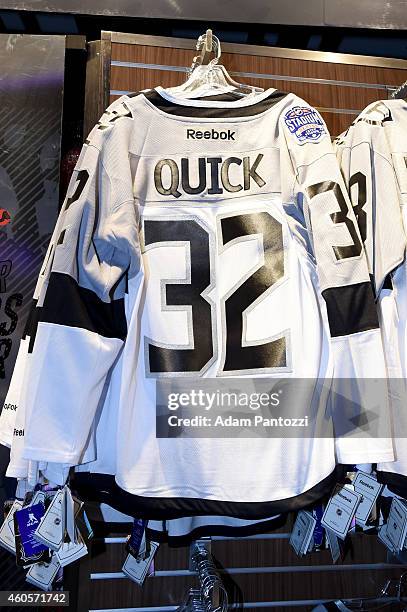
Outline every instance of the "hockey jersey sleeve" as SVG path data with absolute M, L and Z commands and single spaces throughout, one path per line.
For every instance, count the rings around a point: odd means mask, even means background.
M 25 426 L 24 457 L 32 460 L 74 464 L 78 462 L 87 440 L 107 376 L 125 341 L 127 330 L 124 296 L 128 278 L 138 274 L 139 268 L 138 221 L 133 195 L 132 174 L 129 150 L 132 116 L 123 98 L 108 109 L 85 143 L 73 175 L 37 285 L 29 333 L 28 359 L 30 363 L 23 386 L 30 391 L 24 395 Z
M 388 423 L 388 402 L 385 384 L 386 370 L 377 313 L 362 238 L 325 123 L 316 110 L 302 102 L 284 113 L 283 127 L 293 174 L 291 184 L 286 176 L 284 200 L 294 199 L 304 215 L 311 244 L 312 256 L 316 264 L 321 294 L 324 299 L 329 326 L 334 367 L 334 377 L 331 395 L 331 407 L 335 429 L 337 460 L 342 463 L 376 462 L 383 456 L 393 458 L 392 438 L 384 426 L 378 439 L 378 423 Z M 373 386 L 372 378 L 379 380 L 376 390 Z M 375 428 L 370 427 L 369 417 L 375 424 Z
M 16 427 L 18 410 L 21 405 L 23 390 L 23 384 L 30 379 L 28 372 L 30 349 L 30 338 L 33 331 L 35 331 L 35 321 L 37 317 L 37 312 L 36 307 L 37 301 L 36 297 L 41 293 L 43 285 L 47 278 L 45 272 L 44 262 L 34 291 L 34 296 L 19 347 L 10 383 L 0 416 L 0 444 L 10 448 L 16 439 L 18 432 Z M 59 234 L 59 224 L 57 223 L 48 246 L 45 257 L 45 262 L 48 261 L 55 242 Z

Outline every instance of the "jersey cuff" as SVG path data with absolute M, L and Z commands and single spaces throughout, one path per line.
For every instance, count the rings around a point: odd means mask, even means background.
M 337 459 L 338 463 L 351 465 L 359 463 L 365 463 L 394 462 L 394 452 L 392 449 L 379 451 L 372 449 L 364 451 L 356 452 L 350 452 L 352 451 L 343 452 L 337 451 Z
M 2 445 L 6 447 L 11 448 L 12 442 L 12 438 L 6 439 L 8 438 L 4 437 L 0 434 L 0 445 Z
M 35 460 L 41 462 L 47 462 L 67 464 L 74 466 L 78 464 L 80 456 L 80 453 L 76 454 L 72 453 L 62 453 L 59 451 L 55 451 L 47 449 L 34 448 L 26 445 L 24 449 L 23 458 L 27 460 Z

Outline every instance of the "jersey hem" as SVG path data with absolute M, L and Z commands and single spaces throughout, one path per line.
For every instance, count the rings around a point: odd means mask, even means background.
M 122 488 L 113 476 L 97 474 L 75 473 L 72 485 L 82 499 L 108 503 L 112 507 L 131 516 L 155 520 L 168 520 L 187 516 L 210 515 L 220 515 L 246 519 L 262 519 L 269 518 L 274 515 L 298 510 L 312 504 L 323 497 L 331 494 L 333 486 L 344 479 L 345 471 L 344 466 L 337 465 L 333 471 L 308 490 L 289 498 L 279 500 L 255 502 L 250 501 L 238 502 L 197 498 L 173 497 L 149 497 L 135 494 Z
M 337 461 L 343 464 L 351 465 L 359 463 L 371 463 L 394 462 L 394 451 L 392 450 L 384 451 L 381 453 L 376 452 L 373 450 L 368 452 L 354 453 L 338 453 L 340 456 Z
M 187 530 L 180 530 L 175 532 L 167 530 L 157 530 L 146 525 L 151 540 L 176 546 L 188 546 L 191 541 L 205 537 L 221 536 L 224 537 L 246 537 L 259 534 L 263 534 L 267 531 L 284 526 L 285 518 L 279 515 L 266 519 L 262 519 L 251 525 L 240 526 L 226 525 L 218 525 L 214 523 L 210 523 L 204 526 L 198 526 L 189 531 Z

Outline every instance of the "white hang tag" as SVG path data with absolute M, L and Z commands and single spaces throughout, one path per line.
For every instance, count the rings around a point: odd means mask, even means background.
M 360 494 L 346 487 L 340 485 L 335 488 L 334 492 L 327 505 L 321 522 L 324 527 L 331 530 L 341 539 L 345 539 L 350 527 L 358 506 L 362 498 Z
M 392 502 L 387 523 L 387 535 L 392 543 L 395 550 L 399 551 L 403 548 L 407 533 L 407 505 L 402 499 L 394 498 Z
M 63 509 L 65 493 L 63 489 L 62 489 L 57 492 L 52 501 L 34 534 L 34 538 L 48 547 L 52 550 L 56 551 L 61 547 L 64 538 L 63 519 Z
M 15 541 L 14 518 L 15 512 L 22 509 L 23 505 L 21 501 L 15 500 L 0 529 L 0 546 L 4 548 L 10 552 L 15 555 L 16 554 Z
M 77 528 L 75 533 L 74 538 L 71 542 L 64 542 L 59 550 L 55 554 L 56 558 L 61 566 L 64 567 L 69 564 L 74 562 L 87 554 L 88 550 L 84 541 L 78 529 Z
M 65 489 L 65 529 L 71 542 L 75 542 L 76 533 L 75 526 L 75 512 L 74 503 L 71 492 L 69 487 L 64 487 Z
M 379 529 L 378 534 L 378 538 L 387 548 L 392 554 L 397 554 L 397 552 L 392 542 L 389 538 L 387 531 L 387 524 L 383 524 Z
M 141 586 L 143 583 L 149 572 L 150 567 L 154 557 L 160 545 L 156 542 L 150 542 L 150 554 L 145 559 L 139 560 L 134 557 L 130 554 L 128 555 L 124 564 L 122 570 L 129 578 Z
M 362 499 L 356 510 L 356 523 L 361 526 L 365 525 L 374 507 L 378 497 L 383 487 L 374 477 L 363 472 L 359 471 L 356 476 L 353 483 L 356 492 L 362 494 Z
M 329 548 L 331 552 L 332 559 L 334 564 L 341 558 L 341 551 L 338 537 L 337 536 L 334 532 L 329 529 L 326 529 L 326 532 Z
M 290 538 L 290 544 L 295 550 L 296 554 L 300 556 L 308 552 L 313 532 L 316 524 L 316 520 L 308 511 L 299 511 Z
M 54 553 L 50 562 L 51 563 L 38 563 L 31 566 L 26 576 L 26 581 L 42 590 L 47 591 L 52 590 L 52 585 L 60 566 L 55 554 Z

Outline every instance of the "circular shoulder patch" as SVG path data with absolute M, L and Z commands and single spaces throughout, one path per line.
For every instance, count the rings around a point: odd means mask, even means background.
M 306 142 L 317 142 L 321 140 L 324 135 L 327 135 L 327 131 L 323 122 L 318 112 L 311 107 L 303 106 L 305 107 L 297 106 L 287 111 L 284 116 L 284 120 L 290 132 L 299 144 L 303 144 Z

